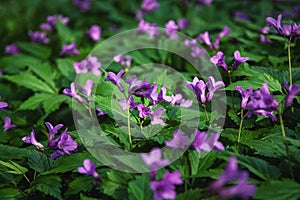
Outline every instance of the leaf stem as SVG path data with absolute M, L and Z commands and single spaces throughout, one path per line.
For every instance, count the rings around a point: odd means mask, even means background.
M 238 143 L 240 143 L 240 139 L 242 127 L 243 125 L 243 121 L 245 117 L 244 116 L 244 110 L 242 107 L 241 112 L 241 120 L 239 125 L 238 138 Z
M 202 104 L 202 106 L 204 110 L 206 118 L 206 119 L 208 122 L 209 123 L 210 122 L 206 108 L 205 104 Z
M 288 57 L 289 71 L 290 82 L 290 86 L 292 86 L 292 81 L 293 83 L 292 77 L 292 73 L 291 58 L 291 41 L 292 37 L 290 37 L 288 41 Z
M 232 106 L 233 110 L 235 110 L 234 99 L 234 95 L 232 90 L 231 92 L 231 96 Z M 230 86 L 232 83 L 231 73 L 229 69 L 228 72 L 227 70 Z
M 130 149 L 132 149 L 132 140 L 131 135 L 130 120 L 130 110 L 128 106 L 127 113 L 127 120 L 128 134 L 130 146 Z
M 24 178 L 26 179 L 29 184 L 31 184 L 31 183 L 27 176 L 25 175 L 27 174 L 23 174 Z

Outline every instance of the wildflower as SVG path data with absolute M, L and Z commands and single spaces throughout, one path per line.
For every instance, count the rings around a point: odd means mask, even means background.
M 31 136 L 26 136 L 22 138 L 22 141 L 28 144 L 31 144 L 37 147 L 37 149 L 42 150 L 44 150 L 44 145 L 43 145 L 37 141 L 35 137 L 35 133 L 33 129 L 30 135 Z
M 223 52 L 222 51 L 218 51 L 216 55 L 210 58 L 210 62 L 211 62 L 217 66 L 222 67 L 223 70 L 227 71 L 229 70 L 227 65 L 225 61 L 225 56 Z
M 213 49 L 213 46 L 211 42 L 209 32 L 207 31 L 205 32 L 202 34 L 201 34 L 198 36 L 200 40 L 204 43 L 211 49 Z
M 123 99 L 119 100 L 119 104 L 121 105 L 123 111 L 130 109 L 132 110 L 137 108 L 135 107 L 137 107 L 135 102 L 133 98 L 133 96 L 130 96 L 127 102 L 125 99 Z
M 78 144 L 74 140 L 68 133 L 67 135 L 67 129 L 68 131 L 67 127 L 64 132 L 59 136 L 57 144 L 57 148 L 62 151 L 66 154 L 70 154 L 70 151 L 75 151 L 73 150 L 77 149 Z
M 267 24 L 273 27 L 279 35 L 288 36 L 300 35 L 299 34 L 299 26 L 295 23 L 287 24 L 283 24 L 281 23 L 282 17 L 281 13 L 279 16 L 278 14 L 277 20 L 271 17 L 267 17 L 266 20 Z
M 16 125 L 12 124 L 11 123 L 11 118 L 9 117 L 5 117 L 4 121 L 4 125 L 3 128 L 4 126 L 4 131 L 6 131 L 10 129 L 16 128 Z
M 209 31 L 208 33 L 207 31 L 202 34 L 199 34 L 198 38 L 204 43 L 211 49 L 214 50 L 218 50 L 220 48 L 219 44 L 221 39 L 226 36 L 230 34 L 231 33 L 230 29 L 226 26 L 224 26 L 222 30 L 218 35 L 215 40 L 213 44 L 212 43 L 210 39 Z
M 178 24 L 177 26 L 174 20 L 172 20 L 168 21 L 165 25 L 165 35 L 171 39 L 176 39 L 178 38 L 178 34 L 176 33 L 179 28 Z
M 300 87 L 296 84 L 292 84 L 294 85 L 289 86 L 287 82 L 284 81 L 284 86 L 288 92 L 288 94 L 285 101 L 285 106 L 288 107 L 291 105 L 294 98 L 297 94 L 298 93 L 300 92 Z
M 247 61 L 248 59 L 249 61 L 249 57 L 241 57 L 240 53 L 237 49 L 234 53 L 234 59 L 233 70 L 237 70 L 238 66 L 242 63 Z
M 112 72 L 108 72 L 108 74 L 106 78 L 105 77 L 105 81 L 109 81 L 118 87 L 121 92 L 123 92 L 124 91 L 124 87 L 121 82 L 121 78 L 124 73 L 124 70 L 119 71 L 117 74 L 116 74 Z
M 259 36 L 261 43 L 270 43 L 273 41 L 271 39 L 266 37 L 262 34 L 259 35 Z
M 32 41 L 38 43 L 44 44 L 48 44 L 50 41 L 48 37 L 47 39 L 46 33 L 42 32 L 35 31 L 33 32 L 34 31 L 29 31 L 28 34 L 31 40 Z
M 238 11 L 237 10 L 234 14 L 234 17 L 238 19 L 244 20 L 245 21 L 249 21 L 249 19 L 248 15 L 245 14 L 245 13 Z
M 189 140 L 188 136 L 184 136 L 182 135 L 180 130 L 175 130 L 173 134 L 173 139 L 171 140 L 166 141 L 166 146 L 170 147 L 174 149 L 185 149 L 185 147 L 188 143 L 188 138 Z
M 77 169 L 79 173 L 88 175 L 92 175 L 96 180 L 99 180 L 100 178 L 99 174 L 96 171 L 96 167 L 97 163 L 96 162 L 92 163 L 90 159 L 85 159 L 83 163 L 83 166 L 79 167 L 77 168 L 79 169 Z
M 55 142 L 54 138 L 57 133 L 63 126 L 63 124 L 59 124 L 54 127 L 53 126 L 50 122 L 45 122 L 45 124 L 48 129 L 49 135 L 48 142 L 48 146 L 50 147 L 54 147 L 56 144 L 56 140 Z
M 65 25 L 69 23 L 69 19 L 68 17 L 64 17 L 64 16 L 60 14 L 58 15 L 48 16 L 45 23 L 42 23 L 40 26 L 41 30 L 46 31 L 48 31 L 53 32 L 55 29 L 55 27 L 58 19 L 62 24 L 66 24 Z
M 161 119 L 161 115 L 163 114 L 164 110 L 162 108 L 158 108 L 156 111 L 152 111 L 150 114 L 151 122 L 151 124 L 156 124 L 165 125 L 164 121 Z
M 137 109 L 139 112 L 139 117 L 141 118 L 145 118 L 149 116 L 151 112 L 151 109 L 147 107 L 146 108 L 143 104 L 139 104 L 138 106 L 137 104 Z
M 124 66 L 128 71 L 129 67 L 130 69 L 131 63 L 132 58 L 129 56 L 124 56 L 121 54 L 117 54 L 119 55 L 114 56 L 113 60 L 118 63 L 122 66 Z
M 20 52 L 20 48 L 15 44 L 10 44 L 5 47 L 5 51 L 7 54 L 14 55 L 18 55 Z
M 184 28 L 188 27 L 189 23 L 187 19 L 182 18 L 177 20 L 178 28 L 181 29 L 186 29 Z
M 74 6 L 78 7 L 81 11 L 86 11 L 90 9 L 91 5 L 91 1 L 89 0 L 73 0 L 72 2 Z
M 8 107 L 8 103 L 6 102 L 0 102 L 0 110 L 4 112 L 6 111 L 4 108 Z M 0 98 L 1 98 L 1 97 L 0 96 Z
M 159 3 L 155 0 L 143 0 L 141 8 L 142 12 L 148 13 L 158 8 L 159 7 Z
M 159 92 L 158 94 L 157 91 L 158 86 L 159 85 L 155 84 L 148 90 L 151 90 L 150 97 L 149 95 L 151 105 L 155 105 L 159 102 L 161 101 L 166 102 L 170 102 L 172 100 L 171 97 L 166 95 L 166 88 L 165 86 L 161 87 L 160 91 Z
M 141 156 L 145 163 L 150 169 L 152 171 L 156 170 L 169 164 L 169 161 L 167 159 L 163 159 L 162 157 L 162 153 L 160 149 L 158 148 L 154 148 L 148 153 L 141 153 Z
M 202 3 L 206 5 L 211 5 L 211 4 L 213 0 L 197 0 L 197 3 Z
M 225 149 L 222 143 L 218 141 L 218 140 L 220 136 L 220 131 L 218 131 L 214 133 L 212 133 L 208 136 L 206 132 L 200 132 L 200 131 L 196 129 L 195 132 L 195 136 L 193 142 L 191 143 L 191 147 L 192 147 L 198 152 L 200 152 L 202 150 L 209 152 L 213 149 L 218 151 L 222 151 Z
M 268 88 L 268 84 L 266 81 L 263 85 L 263 87 L 259 90 L 254 91 L 250 98 L 250 100 L 246 107 L 249 111 L 247 117 L 251 117 L 253 115 L 251 114 L 262 115 L 270 118 L 274 121 L 276 120 L 276 116 L 273 113 L 273 111 L 277 109 L 279 105 L 277 101 L 274 98 L 269 92 Z
M 100 76 L 101 75 L 101 71 L 99 71 L 100 66 L 101 68 L 101 64 L 98 60 L 97 57 L 90 55 L 89 54 L 88 58 L 79 62 L 74 62 L 73 66 L 77 74 L 91 72 L 96 76 Z
M 181 178 L 179 177 L 181 176 L 180 171 L 176 171 L 171 173 L 170 172 L 166 172 L 162 180 L 157 180 L 151 181 L 150 186 L 150 187 L 153 192 L 153 199 L 156 200 L 171 199 L 175 199 L 176 197 L 175 184 L 178 185 L 182 184 L 183 182 Z
M 216 192 L 219 196 L 227 198 L 230 197 L 238 197 L 242 199 L 248 199 L 255 194 L 256 190 L 256 185 L 247 183 L 248 176 L 248 172 L 246 171 L 241 171 L 238 169 L 236 157 L 232 156 L 229 160 L 228 164 L 224 172 L 218 179 L 219 180 L 214 181 L 209 187 L 212 191 Z M 235 185 L 229 184 L 233 181 L 234 181 L 238 182 Z
M 87 80 L 84 86 L 82 87 L 81 85 L 82 92 L 87 96 L 91 96 L 92 92 L 92 90 L 94 83 L 92 80 Z
M 192 90 L 194 94 L 198 101 L 199 101 L 204 104 L 205 102 L 206 104 L 206 92 L 205 94 L 206 89 L 206 85 L 203 80 L 199 80 L 196 76 L 193 80 L 193 82 L 186 82 L 186 84 L 185 84 L 188 89 Z
M 154 38 L 154 37 L 159 35 L 159 31 L 157 25 L 154 23 L 152 24 L 144 20 L 141 20 L 138 25 L 138 32 L 140 33 L 144 33 L 148 34 L 150 38 Z
M 81 102 L 82 104 L 83 100 L 81 96 L 77 94 L 75 87 L 75 83 L 73 81 L 70 86 L 70 89 L 66 88 L 63 90 L 63 93 L 68 96 L 71 97 L 75 98 L 80 104 Z
M 66 55 L 77 56 L 79 55 L 79 51 L 76 46 L 76 44 L 77 43 L 73 42 L 72 43 L 68 45 L 69 44 L 64 44 L 62 47 L 61 52 L 60 50 L 60 55 Z
M 224 82 L 222 81 L 217 81 L 216 83 L 214 79 L 211 75 L 210 77 L 209 75 L 207 84 L 208 92 L 208 93 L 206 97 L 206 101 L 211 101 L 213 96 L 216 91 L 217 90 L 225 86 Z
M 253 93 L 253 89 L 251 88 L 247 88 L 249 89 L 245 90 L 241 87 L 240 86 L 236 86 L 235 89 L 236 90 L 241 94 L 242 98 L 241 104 L 241 108 L 244 108 L 242 109 L 246 108 L 247 103 L 249 99 Z
M 102 116 L 107 114 L 99 108 L 96 108 L 97 114 L 97 116 Z
M 197 58 L 202 57 L 206 54 L 206 50 L 204 48 L 200 48 L 197 44 L 197 40 L 195 39 L 191 39 L 193 40 L 186 40 L 185 39 L 184 44 L 187 46 L 191 48 L 191 55 L 193 58 Z
M 101 30 L 100 26 L 96 25 L 92 25 L 87 33 L 91 39 L 95 41 L 99 41 L 101 37 Z

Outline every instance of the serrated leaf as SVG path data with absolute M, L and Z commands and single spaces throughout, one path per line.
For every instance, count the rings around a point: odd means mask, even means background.
M 72 61 L 69 59 L 58 59 L 56 60 L 57 66 L 62 75 L 68 79 L 68 80 L 73 81 L 75 78 L 75 70 L 73 66 L 73 61 Z
M 28 150 L 28 166 L 36 171 L 41 173 L 45 171 L 49 170 L 50 167 L 48 163 L 47 156 L 44 154 L 38 151 L 34 150 L 30 150 L 29 152 Z
M 51 54 L 51 49 L 49 47 L 45 46 L 44 46 L 40 44 L 29 42 L 18 42 L 17 44 L 20 48 L 21 50 L 39 58 L 44 59 L 48 59 Z
M 22 159 L 27 157 L 27 154 L 28 150 L 23 148 L 19 148 L 7 145 L 1 144 L 0 145 L 0 158 L 3 159 L 3 158 L 8 159 L 14 158 L 15 159 Z
M 46 113 L 50 113 L 57 110 L 63 102 L 67 101 L 67 99 L 70 98 L 65 95 L 51 95 L 49 98 L 44 101 L 43 102 L 43 107 Z
M 151 199 L 152 193 L 149 186 L 150 186 L 150 181 L 148 176 L 146 175 L 148 174 L 144 174 L 141 176 L 136 176 L 135 180 L 128 183 L 128 193 L 133 195 L 134 196 L 136 200 L 146 200 Z
M 203 189 L 197 188 L 195 189 L 190 190 L 183 192 L 185 193 L 181 193 L 177 195 L 176 200 L 187 200 L 191 199 L 195 200 L 199 200 L 203 199 Z
M 60 21 L 61 20 L 57 20 L 56 23 L 56 27 L 61 43 L 71 43 L 71 42 L 75 41 L 75 36 L 71 29 Z
M 17 196 L 21 196 L 21 194 L 19 190 L 14 188 L 2 188 L 4 189 L 0 189 L 0 199 L 7 200 L 13 200 L 17 199 Z
M 298 200 L 300 197 L 300 184 L 288 179 L 285 179 L 281 181 L 272 181 L 264 183 L 259 187 L 255 195 L 256 200 L 257 199 L 263 199 L 282 200 L 288 200 L 286 199 L 293 200 Z
M 5 79 L 6 79 L 18 85 L 25 87 L 34 91 L 40 92 L 55 93 L 55 91 L 44 82 L 32 74 L 28 72 L 25 72 L 20 74 L 8 76 L 9 75 L 3 76 L 1 77 Z
M 94 198 L 88 197 L 86 196 L 81 193 L 80 194 L 80 199 L 83 200 L 98 200 L 98 198 Z
M 40 60 L 31 56 L 26 55 L 22 54 L 18 54 L 20 55 L 13 56 L 9 56 L 1 57 L 0 60 L 0 65 L 3 66 L 9 66 L 5 70 L 11 73 L 15 73 L 20 71 L 19 67 L 20 68 L 24 68 L 22 67 L 28 66 L 35 63 L 40 62 Z
M 52 96 L 51 94 L 45 93 L 38 93 L 34 94 L 34 95 L 30 97 L 20 105 L 19 110 L 34 110 L 38 108 L 40 104 L 41 104 Z
M 56 198 L 56 199 L 63 200 L 62 195 L 61 197 L 61 192 L 60 188 L 62 187 L 61 183 L 61 179 L 59 176 L 55 176 L 51 175 L 52 176 L 38 176 L 32 183 L 33 187 L 43 193 L 47 195 L 49 195 Z
M 265 180 L 275 179 L 279 177 L 280 177 L 281 174 L 279 168 L 269 164 L 269 163 L 261 159 L 253 157 L 238 155 L 237 157 L 240 164 L 244 166 L 250 171 L 259 177 Z
M 13 174 L 25 174 L 28 170 L 27 168 L 23 167 L 20 165 L 12 161 L 8 162 L 5 162 L 0 160 L 0 164 L 10 169 L 13 169 L 9 171 L 6 172 Z
M 67 191 L 63 194 L 67 197 L 72 195 L 77 194 L 80 192 L 84 191 L 85 192 L 90 191 L 93 187 L 92 183 L 94 180 L 95 179 L 91 176 L 81 175 L 83 176 L 78 177 L 74 180 L 69 183 Z

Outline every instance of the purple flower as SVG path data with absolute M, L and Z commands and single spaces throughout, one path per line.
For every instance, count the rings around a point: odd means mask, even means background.
M 87 33 L 91 39 L 95 41 L 99 41 L 101 37 L 101 30 L 100 26 L 96 25 L 92 25 Z
M 44 146 L 36 140 L 35 135 L 35 133 L 33 129 L 30 135 L 31 136 L 26 136 L 22 138 L 22 141 L 28 144 L 31 144 L 37 147 L 37 149 L 42 150 L 44 150 Z
M 63 124 L 59 124 L 54 127 L 53 126 L 50 122 L 45 122 L 46 127 L 47 126 L 49 134 L 48 142 L 48 146 L 51 147 L 55 147 L 57 145 L 57 141 L 55 140 L 54 139 L 54 138 L 57 133 L 63 126 Z
M 189 100 L 181 99 L 180 102 L 180 106 L 183 107 L 188 108 L 192 106 L 193 102 L 193 100 Z
M 262 43 L 272 43 L 272 40 L 270 38 L 266 38 L 264 35 L 260 34 L 259 36 L 261 44 Z
M 163 114 L 164 110 L 162 108 L 158 108 L 156 111 L 152 111 L 150 115 L 151 119 L 151 124 L 156 124 L 165 125 L 164 121 L 161 119 L 161 115 Z
M 247 61 L 248 59 L 249 61 L 249 57 L 241 57 L 240 53 L 237 49 L 234 53 L 234 59 L 233 70 L 237 70 L 238 66 L 242 63 Z
M 171 39 L 177 39 L 178 37 L 177 31 L 179 28 L 178 24 L 177 26 L 174 20 L 171 20 L 169 21 L 165 24 L 165 35 Z
M 181 176 L 180 171 L 176 171 L 171 173 L 170 172 L 166 172 L 162 180 L 155 180 L 150 183 L 150 187 L 153 192 L 153 199 L 156 200 L 171 199 L 175 199 L 176 197 L 176 195 L 175 184 L 179 185 L 183 183 L 183 182 L 180 176 Z
M 92 80 L 87 80 L 84 86 L 82 87 L 81 85 L 82 91 L 86 96 L 91 96 L 92 92 L 92 90 L 94 83 Z
M 266 81 L 263 85 L 263 87 L 259 90 L 254 91 L 250 98 L 250 100 L 246 107 L 249 111 L 247 117 L 251 117 L 252 115 L 253 114 L 258 115 L 262 115 L 270 118 L 274 121 L 276 120 L 276 116 L 273 113 L 273 111 L 277 109 L 279 105 L 277 101 L 274 98 L 269 92 L 268 88 L 268 84 Z
M 224 172 L 219 178 L 219 179 L 213 182 L 209 187 L 212 191 L 216 192 L 219 196 L 227 198 L 230 197 L 238 197 L 245 200 L 248 199 L 255 194 L 256 190 L 256 185 L 247 183 L 248 177 L 248 172 L 246 171 L 241 171 L 238 169 L 236 157 L 232 156 L 229 160 L 228 164 Z M 236 181 L 236 185 L 231 185 L 229 186 L 227 185 L 234 181 Z
M 214 132 L 216 133 L 211 133 L 209 137 L 208 136 L 206 132 L 200 132 L 200 131 L 196 129 L 195 132 L 195 136 L 193 141 L 191 145 L 197 152 L 200 152 L 202 150 L 209 152 L 213 149 L 218 151 L 222 151 L 225 149 L 222 143 L 218 141 L 218 140 L 220 136 L 220 131 Z
M 64 44 L 62 47 L 61 52 L 60 50 L 60 55 L 66 55 L 77 56 L 79 55 L 79 51 L 76 46 L 76 44 L 77 43 L 73 42 L 72 43 L 68 45 L 69 44 Z
M 113 60 L 118 63 L 122 66 L 124 66 L 128 71 L 129 67 L 130 69 L 131 63 L 132 58 L 129 56 L 124 56 L 121 54 L 117 54 L 119 55 L 114 56 Z
M 139 117 L 141 118 L 145 118 L 149 116 L 151 112 L 151 109 L 147 107 L 146 108 L 143 104 L 139 104 L 138 106 L 137 104 L 137 109 L 139 112 Z
M 117 86 L 122 93 L 124 90 L 124 88 L 121 82 L 121 78 L 124 73 L 124 70 L 119 71 L 117 74 L 116 74 L 112 72 L 108 72 L 108 74 L 106 78 L 105 77 L 105 81 L 109 81 L 113 84 Z
M 177 22 L 179 29 L 186 29 L 184 28 L 188 27 L 189 23 L 187 19 L 181 18 L 182 19 L 178 19 Z
M 96 108 L 97 114 L 97 116 L 102 116 L 107 114 L 99 108 Z
M 71 97 L 75 98 L 80 104 L 81 102 L 82 104 L 83 100 L 81 96 L 77 94 L 75 87 L 75 83 L 73 81 L 70 86 L 70 89 L 66 88 L 63 90 L 63 93 L 68 96 Z
M 46 22 L 41 24 L 40 26 L 41 30 L 46 31 L 48 31 L 53 32 L 55 29 L 56 23 L 58 19 L 62 24 L 66 24 L 65 25 L 69 23 L 69 18 L 67 17 L 62 16 L 64 15 L 54 15 L 52 16 L 48 16 Z
M 135 102 L 133 96 L 130 96 L 127 102 L 125 99 L 123 99 L 119 100 L 119 104 L 121 105 L 123 111 L 130 109 L 132 110 L 137 108 L 135 107 L 137 107 Z
M 200 48 L 197 44 L 197 40 L 195 39 L 191 40 L 186 40 L 185 39 L 184 44 L 187 46 L 191 48 L 191 56 L 194 58 L 198 58 L 202 57 L 206 54 L 206 50 L 204 48 Z
M 207 98 L 206 96 L 206 101 L 211 101 L 213 96 L 216 91 L 217 90 L 225 86 L 224 82 L 223 81 L 219 81 L 215 82 L 214 78 L 211 76 L 209 76 L 208 79 L 207 85 L 208 91 Z
M 210 62 L 211 62 L 217 66 L 222 67 L 223 70 L 227 71 L 229 70 L 227 65 L 225 61 L 225 56 L 223 52 L 222 51 L 218 51 L 216 55 L 210 58 Z
M 14 55 L 18 55 L 20 52 L 20 48 L 15 44 L 10 44 L 5 47 L 5 51 L 7 54 Z
M 251 88 L 247 88 L 249 89 L 245 90 L 241 87 L 240 86 L 236 86 L 235 89 L 236 90 L 241 94 L 242 98 L 241 104 L 241 108 L 244 108 L 242 109 L 246 108 L 247 103 L 249 99 L 253 93 L 253 89 Z
M 300 87 L 296 84 L 290 85 L 292 86 L 288 85 L 288 83 L 284 81 L 284 86 L 288 92 L 288 94 L 285 101 L 285 106 L 288 107 L 291 105 L 294 98 L 297 94 L 298 93 L 300 92 Z
M 173 134 L 173 139 L 171 140 L 166 141 L 166 146 L 170 147 L 174 149 L 185 149 L 185 147 L 188 143 L 189 136 L 188 138 L 188 136 L 184 136 L 182 135 L 180 130 L 175 130 Z
M 158 8 L 159 7 L 159 3 L 155 0 L 143 0 L 142 7 L 141 5 L 141 10 L 146 13 L 148 13 Z
M 78 7 L 81 11 L 86 11 L 90 9 L 91 5 L 91 1 L 89 0 L 73 0 L 72 2 L 74 6 Z
M 64 132 L 59 136 L 57 144 L 58 149 L 62 151 L 66 154 L 70 154 L 70 151 L 75 151 L 73 150 L 77 149 L 78 144 L 75 141 L 68 133 L 67 135 L 67 129 L 68 131 L 67 127 Z
M 140 154 L 145 163 L 150 169 L 152 171 L 158 170 L 161 167 L 163 167 L 169 164 L 169 161 L 167 159 L 163 159 L 161 149 L 157 148 L 153 148 L 150 153 L 142 153 Z
M 8 103 L 6 102 L 0 102 L 0 110 L 4 112 L 6 111 L 4 108 L 8 107 Z M 0 98 L 1 98 L 1 97 L 0 96 Z
M 281 13 L 279 16 L 278 14 L 277 20 L 271 17 L 267 17 L 266 20 L 267 24 L 271 26 L 275 29 L 277 33 L 284 36 L 299 35 L 299 25 L 294 24 L 296 23 L 286 24 L 281 24 L 282 17 Z
M 141 20 L 138 25 L 138 32 L 140 33 L 144 33 L 148 34 L 150 38 L 154 38 L 154 37 L 159 35 L 159 31 L 157 25 L 155 23 L 151 24 L 151 23 L 144 21 L 146 20 Z
M 64 151 L 56 149 L 57 150 L 53 150 L 55 151 L 50 155 L 50 159 L 53 160 L 57 159 L 59 157 L 63 156 L 65 154 Z
M 133 74 L 132 79 L 126 78 L 125 81 L 128 85 L 129 84 L 128 92 L 131 96 L 131 94 L 135 94 L 137 96 L 141 97 L 145 97 L 149 95 L 149 89 L 151 88 L 150 83 L 151 82 L 147 82 L 145 78 L 144 81 L 138 80 L 137 81 L 135 74 L 134 76 Z
M 193 82 L 186 82 L 186 87 L 192 91 L 193 91 L 194 94 L 198 101 L 199 101 L 204 104 L 207 100 L 206 99 L 206 85 L 203 80 L 200 80 L 196 77 L 194 77 Z
M 226 36 L 230 34 L 231 33 L 230 29 L 226 26 L 224 26 L 224 27 L 220 33 L 219 33 L 214 42 L 213 46 L 214 50 L 215 48 L 216 50 L 220 48 L 219 44 L 221 39 Z
M 3 125 L 4 131 L 6 131 L 10 129 L 16 128 L 17 126 L 13 124 L 11 124 L 11 118 L 9 117 L 5 117 L 4 122 L 4 127 Z
M 77 74 L 83 73 L 92 72 L 94 75 L 99 76 L 101 75 L 101 71 L 99 71 L 100 66 L 101 68 L 101 64 L 98 60 L 97 57 L 95 57 L 91 55 L 89 55 L 88 58 L 79 62 L 74 62 L 73 65 L 75 70 Z
M 245 14 L 245 13 L 238 11 L 237 10 L 234 14 L 234 17 L 238 19 L 245 20 L 243 21 L 248 21 L 249 19 L 248 15 Z
M 28 34 L 29 38 L 30 36 L 31 41 L 38 43 L 44 44 L 48 44 L 50 41 L 48 37 L 47 39 L 46 33 L 42 32 L 35 31 L 33 32 L 34 31 L 29 31 Z
M 213 49 L 212 42 L 211 44 L 210 36 L 208 31 L 204 32 L 204 33 L 199 35 L 198 38 L 204 43 L 211 49 Z
M 92 175 L 95 179 L 99 180 L 100 178 L 99 174 L 96 171 L 96 167 L 97 163 L 96 162 L 92 163 L 90 159 L 85 159 L 83 163 L 83 166 L 82 167 L 78 167 L 78 169 L 77 169 L 79 173 L 88 175 Z

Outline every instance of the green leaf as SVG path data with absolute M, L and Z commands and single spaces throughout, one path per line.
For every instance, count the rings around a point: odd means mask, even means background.
M 5 162 L 0 160 L 0 164 L 8 168 L 12 169 L 12 171 L 7 171 L 8 173 L 17 174 L 25 174 L 28 170 L 27 168 L 23 167 L 20 165 L 12 161 L 8 162 Z
M 56 199 L 63 200 L 62 196 L 61 195 L 61 191 L 60 189 L 62 186 L 60 182 L 61 182 L 61 178 L 59 176 L 55 176 L 51 175 L 52 176 L 38 176 L 32 183 L 33 187 L 43 193 L 47 195 L 49 195 L 56 198 Z
M 90 191 L 91 191 L 93 187 L 92 183 L 94 179 L 92 176 L 90 176 L 82 175 L 84 176 L 76 177 L 76 179 L 70 182 L 68 186 L 69 187 L 65 193 L 63 194 L 67 197 L 71 196 L 72 195 L 77 194 L 83 191 L 85 192 Z
M 41 104 L 52 96 L 51 94 L 45 93 L 38 93 L 34 94 L 34 95 L 30 97 L 20 105 L 19 110 L 33 110 L 37 109 L 40 105 Z
M 60 106 L 63 102 L 67 101 L 69 97 L 68 97 L 65 95 L 52 95 L 44 101 L 43 102 L 43 107 L 46 113 L 52 113 L 54 111 L 58 110 Z
M 80 199 L 83 200 L 98 200 L 98 198 L 94 198 L 88 197 L 86 196 L 81 193 L 80 194 Z
M 21 196 L 21 194 L 18 189 L 12 188 L 2 188 L 4 189 L 0 189 L 0 199 L 7 200 L 13 200 L 17 199 L 18 196 Z
M 11 73 L 16 73 L 20 71 L 19 67 L 20 68 L 24 68 L 22 67 L 28 66 L 34 64 L 38 62 L 40 62 L 40 60 L 36 58 L 27 55 L 21 54 L 14 56 L 9 56 L 1 57 L 0 60 L 0 65 L 3 66 L 7 66 L 7 68 L 5 68 L 5 70 Z
M 282 200 L 287 200 L 285 199 L 292 200 L 298 200 L 300 197 L 300 184 L 288 179 L 285 179 L 281 181 L 271 181 L 264 183 L 259 187 L 255 196 L 255 199 L 263 199 Z
M 191 168 L 191 174 L 192 176 L 196 174 L 197 174 L 199 162 L 200 162 L 199 153 L 196 151 L 192 151 L 188 153 L 189 160 Z
M 127 191 L 129 181 L 133 180 L 133 175 L 128 173 L 121 172 L 115 171 L 109 171 L 108 173 L 107 171 L 107 176 L 102 178 L 103 182 L 101 187 L 103 188 L 103 192 L 108 195 L 110 196 L 114 196 L 117 190 L 124 189 Z
M 75 36 L 71 29 L 60 21 L 61 20 L 57 20 L 56 23 L 56 27 L 61 43 L 70 43 L 74 41 L 75 41 Z
M 275 179 L 280 177 L 280 172 L 279 168 L 269 164 L 269 163 L 261 159 L 253 157 L 238 155 L 237 157 L 240 164 L 244 166 L 250 171 L 259 177 L 265 180 Z
M 11 146 L 0 144 L 0 158 L 3 159 L 3 158 L 7 160 L 8 159 L 14 158 L 15 159 L 22 159 L 27 157 L 27 154 L 28 150 L 24 148 L 19 148 Z
M 45 171 L 49 170 L 49 166 L 48 162 L 47 157 L 46 155 L 38 151 L 34 150 L 30 150 L 29 152 L 28 150 L 28 166 L 36 171 L 41 173 Z
M 69 59 L 58 59 L 56 60 L 57 66 L 62 75 L 66 77 L 69 80 L 73 81 L 75 78 L 75 71 L 73 65 L 73 61 Z
M 51 54 L 51 49 L 49 47 L 45 46 L 44 46 L 40 44 L 29 42 L 18 42 L 17 44 L 21 49 L 21 50 L 39 58 L 44 59 L 48 59 Z
M 41 92 L 51 93 L 55 93 L 55 91 L 44 82 L 32 74 L 28 72 L 25 72 L 20 74 L 8 76 L 2 76 L 2 78 L 6 79 L 18 85 L 25 87 L 34 91 Z
M 195 200 L 199 200 L 203 199 L 203 189 L 197 188 L 195 189 L 190 190 L 183 192 L 185 193 L 181 193 L 177 195 L 176 200 L 188 200 L 192 199 Z
M 136 200 L 146 200 L 151 199 L 152 195 L 152 193 L 149 186 L 150 186 L 150 182 L 149 178 L 147 174 L 143 174 L 142 176 L 136 176 L 136 178 L 135 180 L 128 183 L 128 193 L 133 195 L 134 196 Z

